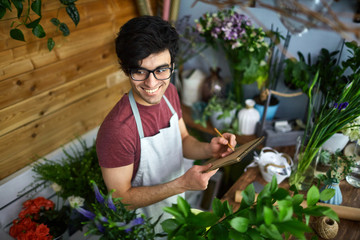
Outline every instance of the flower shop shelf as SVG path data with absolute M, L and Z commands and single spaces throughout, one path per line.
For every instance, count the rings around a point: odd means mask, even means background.
M 238 179 L 224 195 L 221 200 L 223 201 L 227 200 L 233 207 L 235 211 L 240 207 L 239 203 L 235 201 L 235 195 L 237 191 L 243 191 L 250 184 L 254 182 L 258 182 L 264 186 L 267 184 L 261 175 L 258 167 L 251 167 L 253 168 L 248 168 L 246 172 L 241 176 Z M 360 239 L 360 221 L 354 221 L 343 218 L 340 218 L 339 227 L 338 233 L 334 239 Z M 340 182 L 340 187 L 342 191 L 343 197 L 343 201 L 341 206 L 346 206 L 356 208 L 360 208 L 360 188 L 354 188 L 344 180 Z M 278 186 L 289 190 L 288 178 L 279 184 Z M 323 238 L 319 237 L 320 240 Z

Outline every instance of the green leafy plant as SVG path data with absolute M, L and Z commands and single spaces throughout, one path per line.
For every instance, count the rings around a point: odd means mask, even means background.
M 217 112 L 223 112 L 216 118 L 218 119 L 222 119 L 231 116 L 230 112 L 234 110 L 235 109 L 236 111 L 240 109 L 241 109 L 241 104 L 237 103 L 236 101 L 232 99 L 231 95 L 229 95 L 226 99 L 222 99 L 214 95 L 209 101 L 204 110 L 202 114 L 201 119 L 197 120 L 194 122 L 200 124 L 204 127 L 208 126 L 207 125 L 208 118 L 213 114 Z
M 112 194 L 114 190 L 110 191 L 106 196 L 99 190 L 95 182 L 91 180 L 95 194 L 96 202 L 92 203 L 93 212 L 80 207 L 75 208 L 78 212 L 88 219 L 88 221 L 82 223 L 87 225 L 88 230 L 85 234 L 85 236 L 90 235 L 99 235 L 101 239 L 106 240 L 131 239 L 154 239 L 155 235 L 154 228 L 158 221 L 158 220 L 153 223 L 150 222 L 151 219 L 144 216 L 145 215 L 137 216 L 136 210 L 127 210 L 126 205 L 121 202 L 121 198 L 112 198 Z
M 27 0 L 24 5 L 25 0 L 2 0 L 0 3 L 0 20 L 5 16 L 7 12 L 12 12 L 14 6 L 17 11 L 17 20 L 11 23 L 10 37 L 16 40 L 25 41 L 25 38 L 22 30 L 21 29 L 22 26 L 32 31 L 33 35 L 39 38 L 43 38 L 47 35 L 41 24 L 42 16 L 41 8 L 42 6 L 42 0 Z M 64 8 L 76 27 L 80 20 L 80 16 L 75 3 L 78 0 L 59 0 L 61 4 L 61 8 Z M 71 33 L 66 23 L 60 21 L 56 16 L 50 20 L 56 27 L 56 31 L 61 31 L 63 36 L 67 36 Z M 47 46 L 50 52 L 55 45 L 54 39 L 50 37 L 47 42 Z M 36 19 L 33 17 L 32 13 L 35 13 Z
M 89 203 L 91 203 L 95 201 L 94 195 L 91 187 L 90 180 L 98 181 L 100 189 L 105 190 L 106 188 L 98 162 L 95 143 L 91 146 L 89 148 L 84 140 L 79 139 L 80 148 L 71 148 L 72 152 L 69 152 L 64 149 L 63 151 L 66 157 L 58 161 L 51 160 L 44 158 L 44 161 L 34 165 L 33 170 L 36 174 L 34 184 L 43 185 L 47 186 L 51 185 L 57 194 L 59 196 L 65 200 L 72 196 L 78 196 L 84 199 Z
M 350 156 L 347 156 L 342 152 L 338 150 L 334 153 L 330 153 L 325 150 L 324 149 L 321 153 L 322 157 L 320 159 L 324 158 L 327 160 L 323 160 L 324 163 L 329 165 L 330 166 L 328 170 L 327 170 L 325 174 L 319 174 L 317 177 L 319 180 L 318 186 L 322 183 L 326 185 L 330 185 L 334 183 L 340 183 L 341 179 L 342 179 L 352 172 L 352 167 L 356 166 L 355 165 L 355 161 L 354 157 Z M 326 153 L 323 152 L 328 152 Z
M 289 239 L 292 235 L 298 239 L 306 239 L 304 234 L 312 232 L 312 229 L 309 227 L 310 217 L 327 216 L 339 222 L 337 214 L 330 208 L 316 205 L 319 200 L 329 200 L 334 194 L 334 189 L 327 189 L 320 193 L 316 186 L 312 186 L 307 193 L 306 198 L 306 207 L 301 206 L 304 200 L 304 195 L 298 193 L 295 188 L 293 195 L 283 188 L 279 188 L 275 177 L 273 177 L 271 182 L 266 185 L 256 199 L 254 185 L 250 184 L 242 193 L 243 197 L 238 210 L 235 213 L 227 201 L 222 202 L 215 198 L 212 205 L 213 212 L 201 212 L 195 215 L 191 210 L 190 205 L 183 199 L 179 196 L 177 203 L 163 209 L 175 217 L 166 220 L 161 223 L 162 228 L 168 235 L 168 239 L 214 239 L 218 240 L 227 239 Z
M 248 17 L 235 11 L 233 7 L 229 9 L 222 9 L 215 13 L 210 13 L 208 12 L 198 19 L 196 21 L 196 29 L 205 40 L 207 44 L 216 50 L 222 48 L 224 51 L 230 66 L 233 76 L 233 85 L 232 90 L 237 102 L 243 102 L 243 93 L 242 84 L 249 84 L 257 82 L 260 87 L 268 77 L 269 67 L 265 59 L 269 56 L 269 45 L 265 40 L 266 34 L 262 28 L 256 28 Z

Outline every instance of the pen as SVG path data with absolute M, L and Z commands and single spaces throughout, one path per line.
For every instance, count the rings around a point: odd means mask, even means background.
M 220 137 L 224 138 L 224 136 L 216 129 L 218 128 L 214 128 L 214 129 Z M 229 143 L 228 141 L 228 144 L 226 145 L 228 145 L 231 150 L 232 148 L 232 151 L 236 151 L 235 150 Z

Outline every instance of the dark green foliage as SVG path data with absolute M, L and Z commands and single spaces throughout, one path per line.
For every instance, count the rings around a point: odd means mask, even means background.
M 89 147 L 86 144 L 84 140 L 79 139 L 79 142 L 82 148 L 73 148 L 71 153 L 63 149 L 63 153 L 67 156 L 59 161 L 44 159 L 45 161 L 34 165 L 33 171 L 37 173 L 36 180 L 39 183 L 46 181 L 45 185 L 49 185 L 55 183 L 61 186 L 61 191 L 57 194 L 64 199 L 66 199 L 70 196 L 79 196 L 85 199 L 89 203 L 94 202 L 94 196 L 90 180 L 95 180 L 98 184 L 99 187 L 103 192 L 106 188 L 102 176 L 100 167 L 98 161 L 95 144 Z
M 202 212 L 198 214 L 194 214 L 186 202 L 182 198 L 178 197 L 178 204 L 163 209 L 168 213 L 173 214 L 174 218 L 165 220 L 161 224 L 163 229 L 168 235 L 168 239 L 214 239 L 218 240 L 237 239 L 284 239 L 288 239 L 291 235 L 299 239 L 306 239 L 304 234 L 313 232 L 309 226 L 309 220 L 310 216 L 321 216 L 325 215 L 338 221 L 338 216 L 330 208 L 316 205 L 317 202 L 324 199 L 315 185 L 307 192 L 307 201 L 308 207 L 305 208 L 299 205 L 304 201 L 304 196 L 295 192 L 293 196 L 286 190 L 278 187 L 277 182 L 274 176 L 272 182 L 268 183 L 255 200 L 255 190 L 252 184 L 247 187 L 242 194 L 243 198 L 239 210 L 233 212 L 227 201 L 222 203 L 219 199 L 214 199 L 213 204 L 213 212 Z M 332 196 L 335 193 L 327 193 Z
M 17 12 L 17 16 L 18 20 L 11 23 L 10 37 L 16 40 L 21 41 L 25 41 L 23 32 L 19 29 L 22 25 L 31 30 L 34 36 L 40 38 L 44 38 L 46 35 L 46 33 L 42 26 L 40 25 L 42 13 L 42 7 L 41 9 L 42 1 L 40 0 L 36 0 L 30 1 L 25 5 L 26 9 L 24 10 L 23 0 L 2 0 L 0 3 L 0 20 L 6 15 L 7 11 L 12 12 L 12 5 L 16 8 Z M 69 16 L 76 26 L 77 26 L 80 20 L 80 16 L 75 4 L 76 0 L 59 0 L 62 4 L 62 8 L 64 8 Z M 66 24 L 61 22 L 56 18 L 53 18 L 50 20 L 56 27 L 56 31 L 61 31 L 64 37 L 70 35 L 70 30 Z M 49 38 L 47 46 L 50 52 L 53 48 L 55 44 L 52 38 Z M 33 14 L 34 13 L 40 17 L 35 20 L 32 20 Z

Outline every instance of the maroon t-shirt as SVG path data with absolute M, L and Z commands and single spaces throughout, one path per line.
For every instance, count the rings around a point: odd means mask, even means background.
M 100 166 L 106 168 L 113 168 L 134 164 L 133 179 L 137 171 L 139 164 L 141 151 L 139 134 L 130 104 L 128 95 L 126 93 L 108 114 L 101 125 L 97 135 L 96 144 L 96 150 Z M 159 104 L 148 106 L 137 104 L 141 119 L 145 138 L 146 137 L 155 135 L 160 132 L 158 131 L 169 126 L 169 121 L 172 115 L 170 110 L 165 100 L 163 98 Z M 181 107 L 178 94 L 175 86 L 170 83 L 169 86 L 165 92 L 165 95 L 168 99 L 178 115 L 179 119 L 182 117 Z

